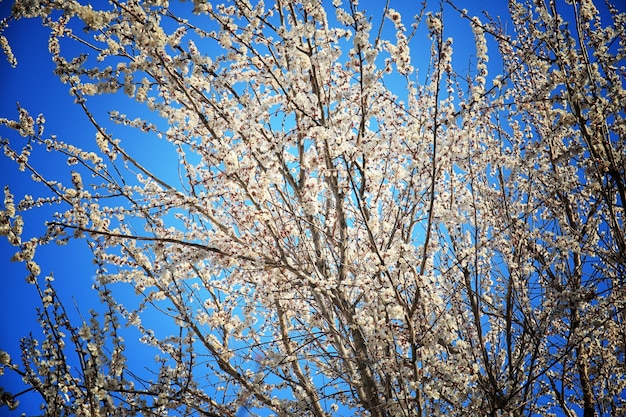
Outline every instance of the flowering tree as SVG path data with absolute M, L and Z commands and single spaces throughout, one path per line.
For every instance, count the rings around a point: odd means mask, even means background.
M 618 415 L 626 413 L 626 327 L 623 320 L 626 303 L 626 150 L 625 91 L 626 15 L 610 6 L 601 14 L 591 0 L 568 2 L 510 1 L 509 30 L 494 19 L 473 17 L 449 3 L 444 10 L 465 19 L 474 32 L 476 51 L 470 73 L 456 71 L 442 11 L 429 12 L 425 3 L 414 18 L 402 16 L 388 4 L 313 0 L 262 2 L 236 0 L 220 5 L 199 1 L 174 6 L 165 1 L 110 1 L 99 9 L 71 0 L 16 1 L 3 27 L 13 19 L 40 18 L 50 30 L 49 49 L 58 74 L 95 128 L 95 152 L 43 133 L 43 116 L 34 118 L 21 106 L 17 118 L 0 120 L 16 133 L 2 140 L 5 156 L 46 186 L 49 194 L 17 200 L 6 187 L 0 229 L 14 246 L 42 300 L 39 316 L 44 339 L 23 338 L 21 361 L 2 354 L 2 370 L 18 373 L 43 398 L 46 415 L 185 415 L 234 416 L 243 405 L 253 414 L 408 416 L 463 415 Z M 97 285 L 106 313 L 72 324 L 48 276 L 42 280 L 35 253 L 37 246 L 83 238 L 89 245 L 98 268 Z M 178 180 L 158 175 L 115 136 L 127 126 L 170 143 L 180 166 Z M 159 348 L 163 359 L 150 379 L 136 374 L 125 359 L 122 322 L 140 330 L 142 343 Z M 105 121 L 90 105 L 91 95 L 123 92 L 150 115 L 134 119 L 113 108 Z M 21 214 L 46 204 L 56 207 L 43 236 L 24 236 Z M 47 178 L 30 159 L 32 152 L 62 154 L 70 167 L 63 177 Z M 167 334 L 143 324 L 150 310 L 173 322 L 176 330 Z M 139 296 L 135 306 L 115 302 L 116 287 L 132 284 Z M 487 40 L 495 41 L 504 65 L 489 75 Z M 410 47 L 429 57 L 418 75 Z M 19 395 L 4 390 L 3 403 L 16 408 Z M 424 25 L 430 43 L 413 41 Z M 7 57 L 15 64 L 8 42 L 2 38 Z

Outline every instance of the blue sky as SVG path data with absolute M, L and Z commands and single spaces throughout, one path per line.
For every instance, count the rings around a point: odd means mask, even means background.
M 36 114 L 43 113 L 49 118 L 48 131 L 63 131 L 78 137 L 85 124 L 80 122 L 79 110 L 72 105 L 72 99 L 53 74 L 53 65 L 47 54 L 47 31 L 37 21 L 18 22 L 5 32 L 13 44 L 20 65 L 13 70 L 3 56 L 0 62 L 0 117 L 15 118 L 17 113 L 16 101 Z M 3 349 L 8 351 L 14 357 L 19 357 L 18 340 L 32 331 L 38 331 L 34 309 L 39 303 L 35 288 L 25 282 L 26 270 L 23 264 L 8 262 L 15 250 L 4 237 L 0 242 L 0 304 L 2 311 L 0 315 L 0 342 Z M 73 245 L 71 251 L 64 251 L 57 248 L 41 248 L 37 256 L 42 258 L 42 264 L 51 266 L 43 273 L 54 271 L 60 290 L 67 294 L 73 294 L 90 304 L 98 299 L 87 290 L 91 287 L 90 276 L 93 272 L 85 245 Z M 0 175 L 2 186 L 9 184 L 16 198 L 35 193 L 28 174 L 19 172 L 13 163 L 4 157 L 0 161 Z M 41 232 L 44 212 L 27 216 L 34 222 L 28 227 Z M 2 11 L 1 16 L 6 16 L 9 4 L 3 1 L 0 5 Z M 8 135 L 7 130 L 0 130 L 0 136 Z M 12 386 L 3 380 L 2 384 L 8 389 Z M 36 159 L 40 160 L 47 155 L 36 155 Z
M 0 60 L 0 117 L 17 118 L 17 102 L 35 117 L 42 112 L 46 119 L 45 135 L 57 134 L 59 139 L 95 150 L 95 131 L 80 108 L 73 103 L 74 99 L 69 95 L 67 85 L 62 84 L 53 73 L 54 67 L 48 52 L 48 31 L 36 18 L 14 22 L 5 32 L 18 60 L 18 67 L 12 69 L 3 55 Z M 24 264 L 8 262 L 15 250 L 3 236 L 0 243 L 0 349 L 7 351 L 14 358 L 19 358 L 19 339 L 32 332 L 37 338 L 40 332 L 36 319 L 35 309 L 40 303 L 35 287 L 24 282 L 27 272 Z M 52 245 L 38 247 L 36 257 L 42 268 L 42 276 L 54 273 L 55 285 L 71 316 L 78 319 L 78 309 L 86 318 L 90 309 L 102 309 L 97 295 L 92 289 L 96 268 L 92 261 L 91 253 L 84 241 L 75 241 L 64 247 Z M 33 184 L 28 173 L 18 171 L 16 165 L 3 156 L 0 160 L 0 175 L 2 186 L 9 185 L 17 201 L 27 194 L 35 195 L 46 190 Z M 52 176 L 58 175 L 64 181 L 69 182 L 69 171 L 65 161 L 44 152 L 33 152 L 32 162 Z M 144 365 L 151 365 L 155 352 L 138 343 L 138 335 L 131 332 L 128 341 L 130 363 L 138 364 L 138 370 Z M 24 216 L 26 220 L 25 238 L 44 232 L 43 223 L 55 209 L 44 207 Z M 151 152 L 141 151 L 144 158 L 160 158 L 160 144 L 151 143 L 149 147 L 143 142 L 128 144 L 136 151 L 143 149 Z M 24 389 L 18 377 L 10 373 L 0 378 L 0 386 L 14 393 Z M 19 410 L 33 416 L 38 414 L 39 396 L 24 396 L 20 398 L 24 407 Z M 107 96 L 93 99 L 97 104 L 97 110 L 104 112 L 114 108 L 119 97 Z M 158 161 L 161 168 L 176 173 L 177 160 Z M 0 17 L 6 16 L 10 3 L 3 1 L 0 5 Z M 121 295 L 129 298 L 133 296 L 133 291 L 127 288 L 117 290 Z M 5 129 L 0 128 L 0 136 L 14 137 Z M 0 416 L 7 412 L 6 408 L 1 408 Z
M 52 72 L 54 67 L 47 50 L 48 30 L 37 20 L 31 19 L 11 23 L 5 33 L 18 60 L 18 68 L 11 68 L 4 57 L 0 57 L 0 117 L 17 118 L 16 101 L 34 116 L 42 112 L 46 119 L 46 134 L 57 134 L 61 140 L 95 149 L 94 129 L 78 106 L 74 105 L 66 85 L 61 84 Z M 19 357 L 19 339 L 32 331 L 37 336 L 38 330 L 34 309 L 39 303 L 35 288 L 24 281 L 27 273 L 23 264 L 8 262 L 15 251 L 3 237 L 0 244 L 0 349 L 8 351 L 14 359 Z M 95 270 L 89 250 L 83 241 L 76 241 L 65 247 L 38 247 L 36 258 L 43 268 L 42 276 L 54 273 L 56 287 L 70 312 L 77 317 L 75 303 L 85 315 L 89 309 L 98 307 L 98 299 L 91 289 Z M 171 175 L 176 175 L 177 162 L 175 158 L 166 158 L 167 145 L 139 136 L 124 139 L 126 144 L 140 153 L 140 157 Z M 455 60 L 458 70 L 464 71 L 474 48 L 472 34 L 467 22 L 451 18 L 445 25 L 446 36 L 454 36 Z M 35 189 L 28 173 L 20 173 L 12 162 L 2 156 L 0 160 L 0 185 L 9 185 L 18 202 L 25 194 L 36 194 L 44 188 Z M 65 163 L 44 152 L 34 152 L 32 160 L 50 175 L 60 175 L 62 180 L 69 181 L 69 172 Z M 477 13 L 482 9 L 489 9 L 494 16 L 505 12 L 506 1 L 481 1 L 461 0 L 456 3 Z M 43 208 L 25 215 L 27 225 L 25 238 L 43 231 L 43 222 L 51 213 L 51 209 Z M 97 111 L 102 113 L 115 108 L 121 97 L 92 98 L 91 104 L 97 105 Z M 418 35 L 412 46 L 414 58 L 421 56 L 427 57 L 429 45 L 427 38 Z M 408 26 L 410 16 L 415 13 L 408 8 L 420 2 L 394 1 L 392 6 L 401 12 Z M 0 384 L 11 391 L 20 391 L 21 385 L 13 375 L 0 377 Z M 135 347 L 128 352 L 138 365 L 142 357 L 149 364 L 154 353 L 146 355 L 135 342 Z M 0 18 L 7 15 L 11 3 L 6 1 L 0 4 Z M 31 408 L 21 409 L 29 414 L 36 413 L 38 404 L 34 403 Z M 0 136 L 16 137 L 0 127 Z M 492 57 L 497 53 L 493 44 L 489 44 Z M 424 47 L 422 51 L 416 50 L 422 39 Z M 126 291 L 125 297 L 132 297 L 132 291 Z M 381 3 L 371 1 L 378 8 Z M 436 7 L 436 1 L 429 6 Z M 447 13 L 448 18 L 454 13 Z

